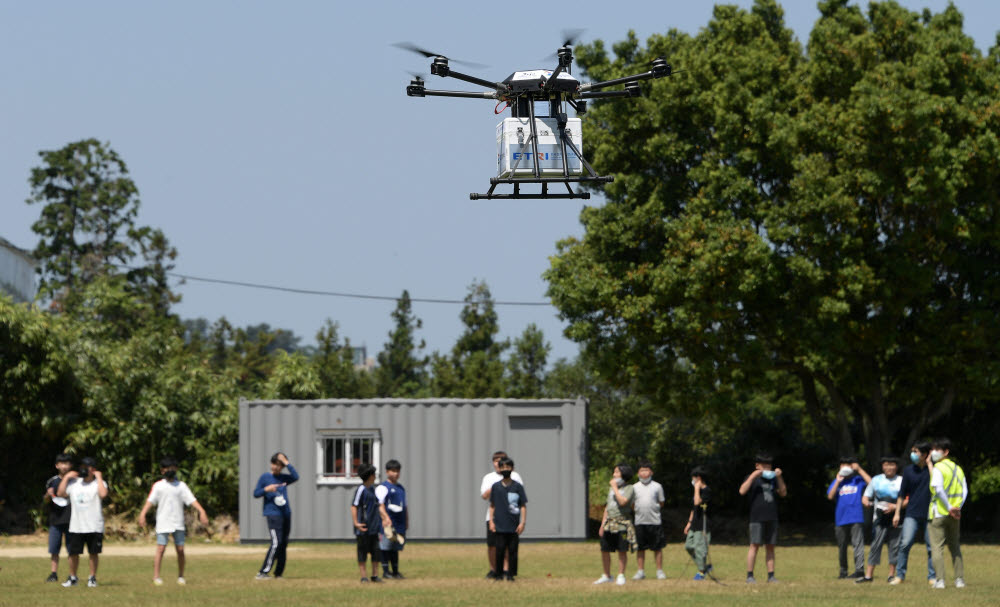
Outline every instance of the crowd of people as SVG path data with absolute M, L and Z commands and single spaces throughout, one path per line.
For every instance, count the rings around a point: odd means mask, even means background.
M 950 551 L 955 587 L 965 587 L 959 532 L 962 509 L 969 495 L 964 472 L 950 457 L 951 442 L 945 439 L 914 444 L 909 455 L 910 465 L 900 472 L 900 462 L 892 457 L 881 458 L 882 473 L 872 478 L 853 456 L 841 456 L 837 473 L 826 494 L 834 504 L 840 578 L 853 579 L 857 584 L 872 583 L 884 545 L 887 549 L 889 566 L 888 584 L 899 585 L 905 581 L 911 548 L 922 536 L 927 552 L 928 584 L 934 588 L 945 588 L 944 547 Z M 614 466 L 598 535 L 603 573 L 593 584 L 625 584 L 628 553 L 636 552 L 637 570 L 631 579 L 645 580 L 646 551 L 653 553 L 657 579 L 665 579 L 663 553 L 666 543 L 662 513 L 665 501 L 664 487 L 653 479 L 653 464 L 643 460 L 635 470 L 626 462 Z M 59 556 L 64 539 L 69 557 L 69 574 L 62 586 L 78 586 L 79 558 L 86 546 L 89 558 L 88 586 L 95 587 L 104 531 L 102 504 L 109 488 L 93 458 L 83 458 L 75 471 L 70 456 L 61 453 L 56 459 L 57 474 L 47 481 L 45 499 L 49 505 L 49 551 L 52 571 L 46 581 L 58 582 Z M 385 463 L 385 479 L 378 484 L 376 467 L 364 463 L 357 472 L 361 483 L 355 491 L 350 506 L 361 583 L 377 583 L 389 579 L 405 579 L 398 566 L 409 523 L 406 490 L 400 482 L 402 464 L 394 458 Z M 485 519 L 489 579 L 514 582 L 518 574 L 519 539 L 527 523 L 527 495 L 524 482 L 510 457 L 501 450 L 492 454 L 493 469 L 482 478 L 480 496 L 487 504 Z M 746 559 L 746 584 L 756 584 L 755 567 L 759 549 L 764 546 L 767 583 L 774 583 L 778 524 L 778 499 L 788 494 L 784 476 L 768 454 L 761 453 L 737 491 L 749 500 L 749 547 Z M 196 509 L 202 525 L 208 523 L 207 514 L 186 484 L 177 478 L 178 463 L 170 457 L 160 461 L 161 479 L 154 483 L 139 515 L 138 524 L 145 528 L 148 511 L 156 507 L 156 548 L 152 583 L 162 586 L 161 565 L 168 542 L 173 538 L 178 562 L 178 584 L 185 584 L 185 507 Z M 270 540 L 257 581 L 283 577 L 291 528 L 291 508 L 287 487 L 300 477 L 284 452 L 272 455 L 269 470 L 260 476 L 252 494 L 261 500 Z M 711 529 L 709 512 L 713 495 L 706 468 L 697 466 L 691 470 L 691 507 L 685 528 L 685 549 L 696 566 L 695 580 L 715 579 L 710 557 Z M 873 511 L 869 555 L 865 564 L 865 507 Z M 617 553 L 617 575 L 611 576 L 612 555 Z M 853 549 L 853 572 L 849 572 L 848 547 Z

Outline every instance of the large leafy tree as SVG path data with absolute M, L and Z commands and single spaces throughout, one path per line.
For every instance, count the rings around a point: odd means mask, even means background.
M 379 397 L 415 397 L 425 394 L 427 387 L 426 370 L 429 358 L 420 355 L 425 346 L 424 339 L 417 342 L 414 333 L 422 327 L 422 321 L 412 313 L 412 302 L 408 291 L 404 289 L 392 314 L 394 328 L 389 334 L 389 341 L 385 343 L 383 351 L 378 354 L 378 366 L 376 370 L 376 383 Z
M 506 362 L 505 385 L 506 383 L 505 395 L 514 398 L 536 398 L 541 397 L 544 391 L 545 374 L 548 355 L 551 350 L 551 344 L 545 341 L 544 333 L 532 322 L 525 329 L 521 335 L 515 339 L 512 345 L 512 350 Z
M 92 138 L 71 143 L 58 150 L 41 151 L 42 166 L 32 169 L 30 177 L 31 196 L 26 203 L 42 205 L 40 219 L 31 227 L 41 238 L 33 254 L 41 263 L 40 295 L 71 305 L 84 284 L 99 276 L 125 275 L 131 291 L 141 296 L 164 315 L 178 298 L 169 288 L 167 277 L 177 253 L 160 230 L 135 224 L 139 207 L 138 189 L 130 177 L 126 164 L 111 147 Z
M 495 397 L 503 394 L 503 382 L 504 366 L 501 355 L 509 345 L 509 341 L 496 339 L 499 331 L 498 317 L 490 290 L 485 281 L 475 281 L 469 285 L 464 305 L 460 313 L 460 318 L 465 328 L 453 347 L 450 358 L 435 353 L 431 361 L 433 372 L 432 392 L 436 395 L 470 398 L 480 398 Z
M 750 11 L 718 6 L 710 23 L 694 37 L 675 32 L 651 37 L 643 50 L 633 36 L 615 46 L 612 60 L 599 42 L 577 53 L 588 74 L 603 79 L 632 71 L 661 54 L 686 72 L 651 84 L 638 104 L 596 103 L 586 122 L 594 164 L 617 179 L 606 188 L 607 204 L 583 210 L 584 238 L 563 240 L 547 274 L 553 300 L 570 324 L 568 331 L 608 375 L 664 403 L 682 381 L 731 392 L 771 377 L 798 385 L 810 420 L 830 448 L 846 452 L 863 444 L 870 459 L 902 447 L 948 413 L 955 399 L 996 395 L 997 364 L 990 351 L 1000 339 L 996 305 L 1000 291 L 998 192 L 1000 183 L 1000 112 L 997 49 L 984 58 L 961 29 L 962 18 L 954 6 L 937 15 L 912 13 L 892 2 L 872 2 L 866 13 L 842 0 L 824 1 L 805 53 L 784 24 L 782 11 L 773 0 L 758 0 Z

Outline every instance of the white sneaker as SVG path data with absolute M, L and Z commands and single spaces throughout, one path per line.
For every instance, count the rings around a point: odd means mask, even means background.
M 665 580 L 667 577 L 664 571 L 662 570 L 657 570 L 656 574 L 656 578 L 659 580 Z
M 87 585 L 89 587 L 97 587 L 98 585 L 97 581 L 95 576 L 90 576 L 88 580 Z
M 595 585 L 607 583 L 612 581 L 611 577 L 607 575 L 602 575 L 600 578 L 593 583 Z
M 177 584 L 182 585 L 186 585 L 186 580 L 182 577 L 178 577 L 177 580 Z
M 932 588 L 937 589 L 942 589 L 946 588 L 944 580 L 939 578 L 934 583 L 932 587 Z
M 626 583 L 626 579 L 624 575 L 625 574 L 618 574 L 617 578 L 616 579 L 616 584 L 620 586 L 625 585 Z
M 634 580 L 642 580 L 646 577 L 644 573 L 644 570 L 638 570 L 634 576 L 631 578 Z
M 957 578 L 955 582 L 955 587 L 958 588 L 964 588 L 966 585 L 963 578 Z
M 155 578 L 153 581 L 154 585 L 157 586 L 162 586 L 164 582 L 163 582 L 162 578 Z

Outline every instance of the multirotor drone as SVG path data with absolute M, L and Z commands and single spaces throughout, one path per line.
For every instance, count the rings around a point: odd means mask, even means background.
M 611 80 L 581 84 L 571 73 L 575 36 L 568 36 L 556 53 L 557 66 L 554 70 L 538 69 L 514 72 L 503 81 L 494 82 L 452 70 L 449 61 L 478 68 L 483 66 L 461 62 L 408 43 L 400 43 L 396 46 L 432 59 L 430 70 L 433 75 L 453 78 L 484 87 L 487 91 L 453 91 L 427 89 L 423 78 L 415 74 L 405 92 L 410 97 L 437 96 L 497 100 L 496 114 L 510 107 L 512 116 L 497 124 L 497 177 L 490 179 L 491 188 L 484 194 L 470 193 L 470 199 L 590 199 L 590 193 L 573 191 L 572 183 L 610 183 L 614 176 L 599 176 L 582 155 L 582 131 L 580 118 L 568 118 L 565 109 L 567 104 L 576 110 L 578 116 L 585 113 L 589 99 L 632 98 L 641 96 L 640 81 L 670 76 L 673 70 L 663 57 L 653 59 L 650 71 Z M 531 193 L 521 192 L 520 185 L 526 183 L 541 183 L 541 192 Z M 548 103 L 548 116 L 536 115 L 535 103 Z M 513 184 L 513 193 L 495 193 L 498 184 Z M 568 192 L 549 192 L 549 184 L 564 184 Z M 606 91 L 602 89 L 624 84 L 624 90 Z

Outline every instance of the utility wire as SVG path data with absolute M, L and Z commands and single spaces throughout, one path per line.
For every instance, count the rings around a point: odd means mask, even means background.
M 320 290 L 295 288 L 221 279 L 207 278 L 173 272 L 164 272 L 169 276 L 193 281 L 275 291 L 311 295 L 386 301 L 397 301 L 400 297 L 337 292 Z M 411 302 L 422 303 L 447 304 L 467 304 L 466 300 L 410 297 Z M 494 306 L 552 306 L 550 302 L 493 301 Z

